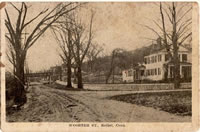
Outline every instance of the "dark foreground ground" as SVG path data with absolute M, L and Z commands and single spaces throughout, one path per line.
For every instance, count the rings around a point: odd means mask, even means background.
M 184 116 L 191 116 L 192 114 L 192 105 L 191 107 L 192 102 L 191 95 L 192 97 L 192 92 L 190 91 L 175 91 L 171 92 L 163 92 L 145 93 L 138 93 L 122 95 L 112 96 L 114 97 L 109 97 L 109 99 L 126 102 L 128 103 L 135 104 L 137 105 L 150 107 L 164 111 L 174 114 Z

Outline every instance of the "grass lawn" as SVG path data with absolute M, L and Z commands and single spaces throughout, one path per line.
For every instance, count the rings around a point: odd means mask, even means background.
M 143 106 L 152 107 L 156 109 L 160 109 L 160 110 L 175 114 L 183 116 L 191 116 L 192 114 L 192 105 L 191 107 L 192 102 L 191 95 L 192 97 L 192 92 L 190 91 L 174 91 L 172 92 L 164 92 L 146 93 L 140 93 L 132 94 L 120 95 L 109 97 L 109 99 L 126 102 Z

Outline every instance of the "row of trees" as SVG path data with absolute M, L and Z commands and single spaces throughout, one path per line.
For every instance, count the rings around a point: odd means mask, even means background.
M 8 33 L 5 35 L 7 39 L 8 43 L 8 49 L 9 49 L 7 53 L 8 59 L 12 64 L 15 78 L 16 86 L 15 93 L 15 97 L 14 101 L 17 103 L 25 103 L 26 101 L 26 96 L 24 86 L 25 88 L 25 83 L 24 72 L 25 62 L 28 51 L 32 46 L 36 44 L 37 40 L 55 23 L 63 16 L 70 13 L 71 12 L 81 6 L 81 4 L 72 2 L 66 3 L 65 4 L 61 3 L 57 4 L 54 8 L 50 9 L 48 8 L 41 11 L 35 16 L 30 17 L 32 18 L 27 17 L 30 16 L 29 8 L 32 6 L 28 4 L 23 2 L 21 3 L 14 4 L 9 2 L 9 6 L 13 7 L 13 9 L 18 13 L 13 17 L 15 18 L 12 17 L 10 12 L 5 8 L 6 19 L 5 20 L 5 25 L 7 29 Z M 26 34 L 25 30 L 28 26 L 29 28 L 29 32 L 30 33 Z M 23 41 L 22 40 L 24 33 L 27 38 L 25 37 Z
M 54 35 L 56 39 L 59 44 L 61 50 L 60 55 L 63 61 L 67 66 L 67 87 L 70 88 L 72 87 L 72 83 L 71 79 L 72 73 L 72 68 L 76 69 L 77 87 L 81 89 L 83 89 L 82 68 L 84 60 L 87 58 L 91 69 L 92 69 L 94 60 L 103 49 L 101 48 L 97 48 L 99 47 L 97 44 L 93 43 L 94 34 L 92 28 L 93 30 L 93 23 L 94 13 L 92 10 L 91 13 L 89 24 L 82 22 L 78 12 L 77 10 L 67 14 L 63 15 L 51 28 Z
M 60 47 L 60 54 L 59 54 L 63 61 L 67 66 L 67 87 L 72 87 L 72 83 L 71 79 L 72 73 L 71 69 L 73 68 L 77 69 L 76 74 L 77 79 L 78 83 L 78 88 L 83 89 L 82 72 L 82 67 L 84 61 L 86 58 L 91 71 L 93 68 L 94 62 L 98 56 L 103 50 L 103 47 L 98 45 L 97 43 L 93 42 L 94 35 L 93 30 L 93 26 L 94 12 L 91 10 L 90 17 L 88 24 L 80 20 L 82 19 L 79 14 L 80 8 L 86 4 L 84 3 L 72 3 L 74 2 L 66 3 L 61 3 L 57 5 L 52 9 L 45 9 L 29 20 L 27 20 L 27 17 L 29 6 L 24 2 L 20 4 L 16 4 L 10 3 L 10 6 L 18 12 L 17 19 L 15 20 L 9 16 L 9 12 L 5 8 L 6 17 L 5 24 L 7 28 L 8 32 L 6 36 L 8 43 L 8 49 L 7 56 L 9 60 L 13 66 L 13 73 L 15 77 L 16 86 L 15 97 L 15 102 L 26 102 L 25 85 L 25 79 L 24 74 L 27 70 L 25 61 L 26 57 L 28 51 L 47 30 L 50 28 L 56 40 Z M 30 32 L 30 25 L 33 26 L 34 24 L 34 28 Z M 26 27 L 29 27 L 29 33 L 26 33 Z M 22 42 L 22 39 L 24 34 L 26 36 Z

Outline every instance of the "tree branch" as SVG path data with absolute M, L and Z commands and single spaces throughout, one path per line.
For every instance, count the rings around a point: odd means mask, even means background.
M 183 44 L 186 39 L 187 41 L 187 37 L 188 39 L 192 34 L 192 32 L 191 32 L 183 38 L 179 44 L 179 45 Z
M 22 30 L 31 23 L 39 17 L 48 11 L 48 9 L 42 11 L 41 12 L 29 21 L 25 24 L 22 26 Z M 25 17 L 26 17 L 26 16 L 25 15 Z M 25 19 L 24 18 L 24 20 L 25 20 Z
M 11 4 L 14 8 L 15 9 L 19 12 L 21 11 L 11 2 L 8 4 Z
M 186 14 L 192 10 L 192 7 L 190 8 L 178 19 L 176 23 L 178 24 L 185 16 Z
M 81 5 L 78 5 L 74 7 L 70 9 L 69 9 L 66 11 L 60 12 L 60 11 L 54 15 L 54 19 L 51 15 L 51 17 L 47 17 L 51 14 L 47 14 L 35 28 L 28 38 L 25 46 L 26 49 L 30 48 L 37 40 L 39 38 L 48 28 L 49 27 L 60 17 L 64 14 L 68 13 L 73 10 L 77 8 L 77 7 Z M 34 37 L 37 30 L 43 25 L 44 25 L 44 23 L 50 19 L 51 18 L 54 20 L 50 20 L 52 21 L 44 27 L 43 28 L 40 32 L 36 34 L 36 36 L 40 36 L 35 38 L 37 39 L 32 40 L 33 36 Z M 69 5 L 68 3 L 67 7 Z M 56 8 L 52 9 L 55 10 L 55 9 Z M 64 8 L 60 9 L 63 10 L 63 9 Z M 66 7 L 65 5 L 64 7 Z
M 81 61 L 82 62 L 86 54 L 87 53 L 89 48 L 91 44 L 92 38 L 92 27 L 94 15 L 93 11 L 92 13 L 90 22 L 89 35 L 88 41 L 85 51 L 82 56 Z

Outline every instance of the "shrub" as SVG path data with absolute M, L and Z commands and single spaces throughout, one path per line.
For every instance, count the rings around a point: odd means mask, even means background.
M 6 88 L 6 99 L 10 100 L 11 98 L 12 100 L 15 94 L 16 89 L 15 85 L 16 87 L 16 82 L 14 76 L 10 74 L 6 74 L 6 86 L 5 84 Z

